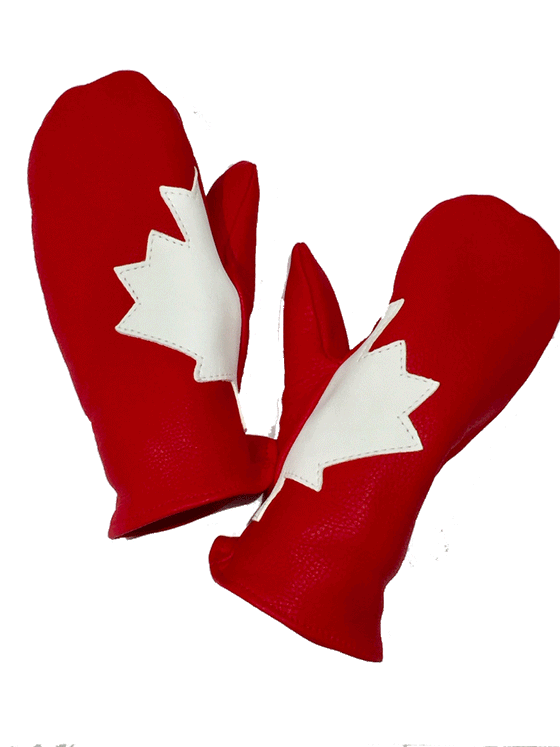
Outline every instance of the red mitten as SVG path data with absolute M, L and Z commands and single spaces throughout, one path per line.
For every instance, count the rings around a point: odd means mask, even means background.
M 271 440 L 245 435 L 236 397 L 247 352 L 249 318 L 254 296 L 256 226 L 259 194 L 256 167 L 246 162 L 230 167 L 205 197 L 193 154 L 176 109 L 144 76 L 134 72 L 119 72 L 64 93 L 47 115 L 36 137 L 30 157 L 29 178 L 36 260 L 50 320 L 83 408 L 90 419 L 108 479 L 117 492 L 117 505 L 108 534 L 111 538 L 136 536 L 183 524 L 244 497 L 260 494 L 269 483 L 275 450 Z
M 211 570 L 216 581 L 315 643 L 370 661 L 382 660 L 380 629 L 384 589 L 402 563 L 418 512 L 437 472 L 503 409 L 531 372 L 550 339 L 559 319 L 559 253 L 548 235 L 533 221 L 494 197 L 468 196 L 442 203 L 425 216 L 413 234 L 399 267 L 389 310 L 370 336 L 350 353 L 337 301 L 326 277 L 304 244 L 294 248 L 286 290 L 284 315 L 286 376 L 279 444 L 280 458 L 272 491 L 240 538 L 217 538 L 210 555 Z

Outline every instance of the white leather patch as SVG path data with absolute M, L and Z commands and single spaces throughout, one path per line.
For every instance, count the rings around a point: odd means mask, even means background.
M 363 344 L 339 367 L 288 453 L 278 480 L 271 494 L 254 515 L 253 520 L 259 520 L 270 503 L 280 491 L 286 479 L 290 478 L 316 491 L 320 491 L 323 483 L 323 471 L 327 466 L 376 455 L 414 451 L 423 449 L 420 438 L 408 416 L 438 388 L 439 382 L 406 372 L 406 345 L 403 339 L 369 352 L 372 345 L 402 307 L 404 299 L 391 303 L 386 314 Z
M 196 360 L 194 378 L 199 382 L 222 380 L 236 382 L 241 331 L 241 310 L 239 296 L 223 266 L 214 242 L 199 184 L 196 170 L 192 190 L 160 186 L 160 194 L 170 209 L 184 238 L 180 241 L 155 230 L 150 232 L 145 261 L 116 267 L 115 272 L 136 302 L 115 329 L 120 333 L 154 342 L 180 351 Z

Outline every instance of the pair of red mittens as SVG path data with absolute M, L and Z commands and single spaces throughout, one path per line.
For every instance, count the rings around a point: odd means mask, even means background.
M 230 167 L 205 196 L 194 156 L 175 107 L 143 75 L 125 70 L 63 93 L 46 117 L 34 141 L 28 168 L 36 259 L 50 320 L 84 411 L 90 419 L 107 477 L 117 493 L 117 506 L 108 532 L 111 538 L 136 536 L 185 523 L 237 500 L 260 494 L 269 485 L 275 457 L 274 441 L 246 434 L 236 399 L 247 351 L 249 319 L 254 298 L 256 229 L 259 192 L 256 168 L 247 162 Z
M 552 336 L 560 317 L 560 255 L 549 236 L 532 220 L 493 196 L 465 196 L 439 204 L 422 219 L 412 236 L 398 268 L 389 310 L 367 339 L 350 352 L 339 306 L 327 278 L 305 245 L 294 248 L 285 294 L 284 319 L 285 388 L 279 438 L 279 457 L 272 490 L 240 538 L 217 538 L 209 560 L 216 581 L 313 642 L 365 660 L 382 660 L 380 627 L 384 589 L 403 561 L 418 512 L 438 471 L 500 412 L 530 374 Z
M 85 412 L 90 418 L 106 473 L 118 496 L 109 537 L 131 537 L 172 527 L 265 491 L 265 500 L 241 537 L 216 539 L 209 559 L 216 581 L 316 643 L 374 662 L 382 659 L 380 628 L 384 588 L 401 565 L 419 509 L 438 470 L 501 411 L 530 373 L 551 338 L 560 316 L 559 253 L 550 238 L 536 223 L 496 198 L 471 195 L 440 204 L 419 223 L 402 258 L 388 311 L 361 345 L 350 351 L 338 303 L 326 277 L 304 244 L 294 249 L 285 295 L 285 385 L 279 442 L 245 434 L 236 399 L 247 350 L 249 316 L 253 305 L 258 187 L 255 167 L 243 162 L 226 171 L 205 197 L 195 160 L 176 109 L 141 74 L 122 71 L 64 94 L 46 117 L 32 148 L 29 175 L 37 263 L 51 322 Z

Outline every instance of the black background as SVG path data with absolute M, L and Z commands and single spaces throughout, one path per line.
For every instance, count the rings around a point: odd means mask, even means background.
M 485 714 L 497 722 L 495 693 L 525 721 L 550 720 L 548 676 L 559 664 L 554 614 L 557 591 L 556 523 L 558 438 L 558 340 L 549 345 L 531 377 L 501 415 L 439 473 L 421 511 L 413 537 L 413 568 L 406 561 L 386 592 L 382 631 L 385 659 L 381 665 L 362 662 L 308 642 L 212 582 L 207 556 L 215 535 L 243 529 L 254 509 L 246 507 L 213 516 L 185 527 L 131 541 L 106 539 L 116 495 L 105 480 L 92 435 L 50 330 L 34 266 L 30 224 L 21 237 L 24 268 L 18 280 L 31 311 L 25 329 L 31 377 L 23 396 L 21 446 L 25 456 L 13 498 L 17 542 L 11 547 L 7 594 L 14 617 L 14 640 L 25 649 L 26 671 L 64 670 L 79 682 L 102 671 L 117 679 L 121 670 L 160 667 L 164 681 L 170 672 L 191 684 L 203 680 L 209 699 L 238 698 L 241 713 L 276 710 L 266 697 L 272 683 L 294 682 L 301 707 L 302 676 L 313 691 L 353 689 L 377 704 L 390 692 L 402 699 L 404 716 L 424 710 L 417 703 L 456 713 L 466 736 L 470 729 L 467 713 Z M 242 399 L 249 431 L 266 433 L 273 423 L 281 394 L 283 369 L 278 314 L 289 252 L 296 241 L 306 241 L 327 273 L 337 293 L 352 346 L 364 338 L 386 309 L 399 259 L 419 219 L 440 200 L 471 192 L 495 194 L 536 219 L 559 243 L 558 153 L 546 88 L 464 71 L 456 85 L 445 85 L 437 75 L 391 77 L 346 65 L 342 75 L 309 59 L 293 75 L 272 71 L 261 79 L 253 70 L 197 75 L 196 65 L 172 66 L 168 69 L 132 61 L 39 69 L 27 94 L 21 160 L 25 163 L 35 133 L 48 109 L 65 89 L 127 66 L 145 73 L 179 108 L 207 190 L 227 165 L 245 158 L 258 164 L 261 191 L 257 255 L 257 293 Z M 25 179 L 20 173 L 19 190 L 25 202 Z M 248 695 L 236 691 L 239 676 Z

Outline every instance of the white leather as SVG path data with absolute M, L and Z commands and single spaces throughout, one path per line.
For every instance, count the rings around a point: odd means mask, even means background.
M 241 310 L 239 296 L 223 266 L 214 242 L 199 183 L 196 171 L 192 190 L 162 186 L 159 192 L 171 211 L 185 240 L 181 241 L 154 230 L 149 235 L 145 261 L 116 267 L 115 272 L 136 302 L 115 329 L 120 333 L 154 342 L 180 351 L 196 360 L 194 378 L 199 382 L 219 380 L 236 382 L 241 332 Z
M 280 491 L 286 479 L 290 478 L 316 491 L 320 491 L 323 483 L 323 470 L 329 466 L 357 459 L 383 454 L 416 451 L 423 448 L 420 438 L 408 416 L 438 388 L 439 382 L 406 372 L 406 342 L 400 340 L 370 352 L 372 345 L 400 310 L 405 300 L 401 299 L 390 304 L 386 314 L 363 344 L 339 367 L 288 453 L 278 480 L 271 494 L 252 518 L 258 521 L 270 503 Z

